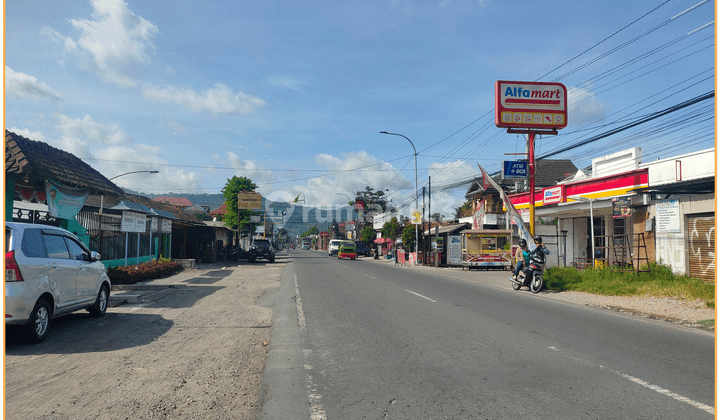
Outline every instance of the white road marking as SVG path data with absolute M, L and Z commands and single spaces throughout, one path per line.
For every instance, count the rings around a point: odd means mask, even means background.
M 419 297 L 423 298 L 432 302 L 436 303 L 437 301 L 425 296 L 415 292 L 411 291 L 407 289 L 403 289 L 406 291 Z
M 363 274 L 366 276 L 373 279 L 377 279 L 377 278 L 370 276 L 366 274 Z
M 298 315 L 299 325 L 302 331 L 305 331 L 306 327 L 306 323 L 303 310 L 302 305 L 299 288 L 296 275 L 294 273 L 294 282 L 295 286 L 296 300 Z
M 307 349 L 303 351 L 305 364 L 304 368 L 306 371 L 307 377 L 306 379 L 308 391 L 308 399 L 310 407 L 310 420 L 328 420 L 322 404 L 322 397 L 317 391 L 317 387 L 312 372 L 312 366 L 310 363 L 312 354 L 312 350 Z M 303 332 L 306 328 L 306 324 L 300 296 L 299 286 L 297 281 L 297 277 L 294 273 L 294 280 L 296 297 L 298 314 L 299 326 Z
M 571 358 L 593 367 L 610 372 L 644 387 L 674 399 L 677 401 L 683 402 L 714 415 L 715 411 L 714 407 L 695 401 L 654 384 L 651 384 L 639 378 L 614 370 L 602 365 L 596 365 L 588 361 L 575 357 Z M 549 347 L 550 350 L 560 352 L 562 351 L 554 347 Z

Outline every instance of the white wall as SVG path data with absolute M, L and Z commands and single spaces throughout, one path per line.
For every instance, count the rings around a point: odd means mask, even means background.
M 636 147 L 597 158 L 592 159 L 592 177 L 596 178 L 636 170 L 638 169 L 641 161 L 642 154 L 640 148 Z
M 674 157 L 667 159 L 643 163 L 640 168 L 648 167 L 649 185 L 651 187 L 676 182 L 677 180 L 684 181 L 688 181 L 705 178 L 710 178 L 715 176 L 715 150 L 713 148 Z

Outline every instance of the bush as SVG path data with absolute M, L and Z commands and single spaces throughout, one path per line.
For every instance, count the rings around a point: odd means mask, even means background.
M 168 259 L 159 259 L 137 265 L 127 266 L 112 266 L 108 268 L 107 272 L 112 284 L 134 284 L 143 281 L 161 278 L 169 276 L 183 269 L 181 265 Z

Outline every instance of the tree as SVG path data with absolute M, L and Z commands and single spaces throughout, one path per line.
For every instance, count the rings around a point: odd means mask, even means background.
M 444 220 L 444 216 L 442 214 L 438 213 L 433 213 L 430 217 L 430 221 L 433 222 L 441 222 Z
M 238 210 L 238 193 L 245 191 L 253 191 L 258 187 L 250 178 L 233 176 L 231 179 L 228 179 L 226 185 L 221 191 L 225 200 L 226 206 L 225 217 L 224 221 L 226 226 L 231 229 L 250 230 L 250 215 L 259 215 L 258 212 L 251 210 Z
M 375 234 L 373 229 L 370 227 L 366 227 L 361 230 L 360 235 L 360 239 L 365 242 L 372 242 L 375 238 L 374 239 Z
M 396 217 L 392 217 L 390 221 L 386 222 L 383 226 L 382 231 L 382 237 L 387 238 L 393 239 L 402 231 L 403 227 L 398 221 Z
M 409 224 L 403 228 L 402 240 L 403 244 L 406 248 L 411 249 L 415 241 L 415 225 Z
M 455 218 L 460 218 L 470 216 L 472 215 L 472 202 L 468 201 L 468 202 L 464 203 L 461 207 L 455 208 Z
M 364 202 L 368 213 L 373 212 L 379 213 L 385 211 L 386 207 L 386 202 L 385 193 L 381 190 L 376 191 L 372 188 L 367 185 L 364 191 L 359 191 L 356 193 L 356 197 L 362 199 Z
M 318 230 L 317 226 L 314 226 L 304 233 L 300 234 L 301 239 L 302 238 L 312 235 L 317 235 L 319 232 L 319 228 Z

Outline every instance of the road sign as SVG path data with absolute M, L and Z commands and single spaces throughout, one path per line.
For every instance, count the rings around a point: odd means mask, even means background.
M 495 88 L 496 105 L 495 114 L 495 120 L 496 126 L 502 128 L 551 129 L 560 129 L 567 126 L 567 89 L 562 83 L 536 82 L 506 81 L 496 81 Z
M 520 179 L 522 180 L 527 179 L 528 173 L 528 162 L 518 161 L 503 161 L 503 179 Z

